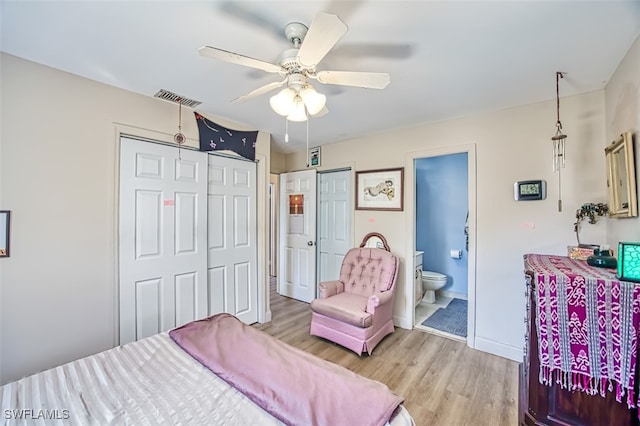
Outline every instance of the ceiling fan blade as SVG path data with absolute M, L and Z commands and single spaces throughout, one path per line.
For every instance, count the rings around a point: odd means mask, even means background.
M 310 26 L 299 50 L 298 57 L 300 64 L 307 68 L 311 68 L 315 67 L 346 33 L 348 29 L 347 25 L 336 15 L 323 12 L 319 12 L 315 17 Z
M 416 49 L 414 45 L 405 43 L 371 43 L 357 42 L 349 43 L 345 42 L 336 47 L 332 50 L 331 59 L 342 58 L 348 58 L 352 60 L 355 58 L 372 58 L 395 59 L 406 59 L 412 57 Z
M 273 64 L 246 56 L 231 52 L 209 46 L 203 46 L 198 49 L 200 55 L 232 63 L 254 68 L 273 73 L 278 73 L 282 71 L 282 67 L 279 65 Z
M 390 82 L 390 76 L 386 73 L 362 72 L 336 71 L 321 71 L 317 73 L 317 79 L 320 83 L 327 84 L 331 84 L 361 87 L 365 88 L 384 89 Z
M 231 102 L 236 103 L 240 103 L 250 99 L 257 96 L 264 94 L 268 92 L 284 85 L 287 81 L 287 79 L 277 82 L 273 82 L 258 88 L 246 94 L 232 100 Z
M 273 7 L 266 5 L 262 5 L 257 2 L 246 2 L 232 1 L 228 0 L 215 2 L 221 12 L 228 14 L 231 17 L 242 21 L 271 33 L 276 39 L 281 39 L 283 35 L 283 22 L 279 19 Z
M 326 104 L 318 113 L 314 114 L 310 114 L 311 116 L 316 117 L 316 118 L 321 117 L 325 115 L 329 112 L 328 107 L 327 109 Z
M 324 10 L 329 12 L 334 13 L 341 17 L 344 21 L 349 22 L 351 21 L 351 17 L 355 15 L 359 9 L 361 9 L 367 1 L 365 0 L 351 0 L 347 1 L 341 0 L 330 0 Z

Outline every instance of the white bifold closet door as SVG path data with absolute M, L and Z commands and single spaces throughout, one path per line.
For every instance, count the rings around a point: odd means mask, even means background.
M 120 170 L 119 260 L 120 344 L 131 342 L 169 329 L 208 315 L 206 266 L 207 262 L 207 155 L 198 151 L 181 150 L 181 159 L 175 147 L 141 141 L 123 137 L 121 141 Z
M 119 271 L 120 344 L 131 342 L 221 312 L 231 313 L 247 324 L 256 323 L 258 314 L 256 172 L 256 163 L 183 149 L 179 155 L 176 147 L 122 137 L 120 158 Z
M 210 314 L 226 312 L 234 315 L 247 324 L 256 323 L 258 318 L 257 269 L 257 190 L 256 163 L 220 156 L 210 155 L 208 173 L 208 271 Z
M 352 205 L 351 170 L 340 170 L 318 174 L 318 269 L 318 283 L 339 279 L 342 262 L 347 251 L 353 247 L 351 235 L 351 217 Z

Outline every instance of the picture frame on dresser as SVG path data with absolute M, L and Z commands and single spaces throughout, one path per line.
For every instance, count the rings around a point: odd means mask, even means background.
M 7 210 L 0 210 L 0 257 L 9 257 L 10 253 L 10 222 L 11 212 Z

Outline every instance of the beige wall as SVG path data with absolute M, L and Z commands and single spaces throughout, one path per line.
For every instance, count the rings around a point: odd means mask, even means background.
M 286 155 L 277 151 L 272 148 L 271 153 L 271 173 L 278 174 L 283 172 L 287 170 L 286 165 Z
M 620 136 L 623 132 L 632 131 L 634 135 L 636 175 L 636 180 L 640 163 L 640 37 L 635 40 L 631 48 L 606 86 L 605 93 L 606 140 L 609 144 Z M 640 241 L 640 218 L 613 219 L 607 220 L 608 242 L 612 248 L 616 248 L 619 241 Z M 640 185 L 637 185 L 637 189 L 640 195 Z
M 404 270 L 399 277 L 397 302 L 393 313 L 398 326 L 411 326 L 412 255 L 415 247 L 413 201 L 414 197 L 413 158 L 475 144 L 476 158 L 476 187 L 469 190 L 477 202 L 472 238 L 477 256 L 475 299 L 476 303 L 475 347 L 513 359 L 520 359 L 523 342 L 524 288 L 522 256 L 526 253 L 541 253 L 566 255 L 566 246 L 576 242 L 573 226 L 575 211 L 583 202 L 605 202 L 606 190 L 603 142 L 605 134 L 603 91 L 561 99 L 561 118 L 567 135 L 567 166 L 562 172 L 563 212 L 557 211 L 558 183 L 551 167 L 551 137 L 555 132 L 555 100 L 443 122 L 395 130 L 369 137 L 322 146 L 323 170 L 353 162 L 355 170 L 405 167 L 405 211 L 398 212 L 354 211 L 354 236 L 357 243 L 367 232 L 378 231 L 385 235 L 393 251 L 401 257 Z M 516 202 L 513 198 L 513 185 L 516 180 L 543 179 L 548 182 L 548 195 L 545 201 Z M 581 238 L 584 242 L 605 243 L 605 225 L 599 224 L 584 226 Z M 306 162 L 305 151 L 287 156 L 287 164 L 290 170 L 304 169 Z
M 112 347 L 117 341 L 117 240 L 117 129 L 124 129 L 129 133 L 170 141 L 177 130 L 177 104 L 121 90 L 3 54 L 1 59 L 0 208 L 12 210 L 11 257 L 0 259 L 0 383 Z M 259 193 L 263 203 L 269 178 L 270 134 L 259 132 L 256 155 L 265 160 L 263 181 L 265 188 Z M 189 145 L 197 146 L 197 127 L 192 112 L 183 115 L 183 132 L 189 139 Z M 267 208 L 263 217 L 259 217 L 259 241 L 266 244 Z M 244 130 L 251 130 L 219 118 L 209 117 L 223 125 Z M 266 253 L 258 264 L 266 265 Z

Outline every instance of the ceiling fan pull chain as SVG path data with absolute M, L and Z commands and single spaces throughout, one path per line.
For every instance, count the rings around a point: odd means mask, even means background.
M 306 137 L 307 159 L 307 168 L 310 166 L 309 161 L 309 154 L 308 156 L 309 148 L 309 128 L 310 116 L 309 116 L 306 121 Z
M 288 125 L 288 121 L 289 121 L 286 116 L 285 119 L 285 143 L 288 143 L 289 141 Z

